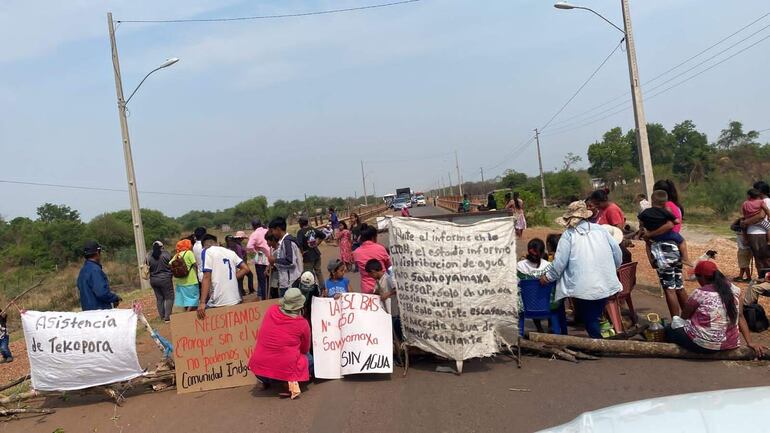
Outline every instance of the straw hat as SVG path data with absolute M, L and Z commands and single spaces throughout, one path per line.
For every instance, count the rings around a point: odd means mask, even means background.
M 581 200 L 572 202 L 567 208 L 563 216 L 556 219 L 555 222 L 564 227 L 573 227 L 582 220 L 589 218 L 593 216 L 593 212 L 588 209 L 584 201 Z
M 234 236 L 235 239 L 243 239 L 247 237 L 244 231 L 237 231 Z
M 303 308 L 306 300 L 298 288 L 289 288 L 284 295 L 280 300 L 280 308 L 284 311 L 288 313 L 293 313 L 297 312 Z
M 617 227 L 611 225 L 605 224 L 600 226 L 604 228 L 604 229 L 608 231 L 612 238 L 619 244 L 624 241 L 624 236 L 622 231 Z

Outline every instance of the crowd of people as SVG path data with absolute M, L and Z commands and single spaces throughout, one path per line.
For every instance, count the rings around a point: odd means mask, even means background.
M 252 223 L 253 232 L 248 236 L 240 231 L 225 238 L 224 246 L 203 227 L 196 228 L 192 235 L 176 242 L 174 254 L 166 251 L 162 241 L 155 241 L 146 259 L 147 276 L 156 296 L 159 318 L 169 322 L 174 307 L 182 311 L 196 311 L 199 318 L 205 318 L 207 309 L 236 305 L 253 292 L 258 300 L 281 298 L 266 314 L 249 366 L 266 388 L 276 381 L 289 381 L 289 397 L 298 395 L 298 383 L 311 377 L 313 361 L 310 347 L 311 298 L 315 296 L 338 298 L 352 290 L 347 273 L 360 272 L 360 293 L 379 295 L 391 316 L 397 337 L 402 338 L 396 286 L 390 275 L 391 261 L 387 249 L 377 242 L 377 229 L 353 214 L 348 221 L 340 220 L 331 208 L 329 228 L 311 227 L 309 218 L 299 217 L 296 236 L 288 233 L 287 220 L 278 216 L 265 225 L 257 218 Z M 588 198 L 571 203 L 557 221 L 565 231 L 528 241 L 526 255 L 517 264 L 518 278 L 537 280 L 551 289 L 551 307 L 559 316 L 563 326 L 555 331 L 566 334 L 566 312 L 572 310 L 576 324 L 582 324 L 590 338 L 601 338 L 607 300 L 623 289 L 616 270 L 622 265 L 634 261 L 628 248 L 632 239 L 645 242 L 646 257 L 657 274 L 672 319 L 665 329 L 668 340 L 692 351 L 706 353 L 737 348 L 739 335 L 760 356 L 764 349 L 753 342 L 741 307 L 756 303 L 757 296 L 770 294 L 770 285 L 754 285 L 742 299 L 740 289 L 732 284 L 712 259 L 692 262 L 681 230 L 684 213 L 675 185 L 668 180 L 656 182 L 652 197 L 637 196 L 639 230 L 632 230 L 622 208 L 610 200 L 607 190 L 594 191 Z M 759 279 L 770 269 L 770 222 L 770 186 L 758 181 L 748 193 L 742 209 L 742 218 L 733 225 L 739 244 L 740 281 L 751 277 L 750 261 L 754 259 Z M 101 265 L 101 245 L 89 240 L 82 251 L 86 259 L 77 281 L 83 311 L 117 307 L 122 299 L 112 291 Z M 518 237 L 527 228 L 523 201 L 517 193 L 505 195 L 505 208 L 511 213 Z M 340 256 L 326 261 L 327 278 L 323 273 L 321 242 L 335 242 Z M 699 287 L 688 296 L 684 288 L 684 267 L 690 267 Z M 493 195 L 489 197 L 488 206 L 498 207 Z M 251 259 L 255 272 L 248 266 Z

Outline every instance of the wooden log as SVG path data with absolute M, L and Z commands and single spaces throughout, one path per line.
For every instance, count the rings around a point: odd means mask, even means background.
M 537 333 L 532 332 L 528 334 L 531 341 L 552 345 L 564 346 L 586 351 L 606 354 L 633 355 L 647 357 L 717 360 L 752 360 L 757 358 L 752 348 L 743 346 L 736 349 L 710 354 L 701 354 L 689 351 L 675 344 L 625 340 L 617 340 L 597 339 L 560 335 Z M 762 358 L 767 360 L 767 355 Z
M 609 337 L 606 339 L 613 340 L 626 340 L 631 338 L 637 335 L 642 333 L 649 328 L 650 324 L 646 323 L 642 325 L 637 324 L 633 326 L 624 332 Z
M 38 409 L 34 408 L 24 408 L 8 409 L 0 408 L 0 416 L 11 416 L 19 414 L 50 414 L 55 413 L 55 410 L 42 408 Z
M 18 385 L 30 379 L 30 375 L 25 375 L 13 381 L 7 383 L 1 386 L 0 387 L 0 392 L 8 389 Z
M 545 344 L 541 344 L 527 340 L 519 340 L 519 345 L 522 349 L 526 350 L 550 357 L 551 356 L 567 361 L 577 363 L 578 361 L 576 357 L 557 348 L 546 346 Z

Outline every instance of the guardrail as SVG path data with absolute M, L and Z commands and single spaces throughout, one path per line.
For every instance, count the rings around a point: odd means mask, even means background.
M 442 196 L 437 198 L 437 205 L 440 207 L 453 212 L 457 212 L 463 200 L 463 196 Z M 469 200 L 471 204 L 470 212 L 478 212 L 480 207 L 486 205 L 486 196 L 469 196 Z
M 388 206 L 384 203 L 379 203 L 379 204 L 350 209 L 350 211 L 346 210 L 341 210 L 337 212 L 340 221 L 344 221 L 348 224 L 349 228 L 352 224 L 353 219 L 351 215 L 356 212 L 362 222 L 364 222 L 388 210 Z M 320 214 L 322 215 L 317 215 L 312 218 L 315 226 L 325 225 L 328 221 L 328 214 Z

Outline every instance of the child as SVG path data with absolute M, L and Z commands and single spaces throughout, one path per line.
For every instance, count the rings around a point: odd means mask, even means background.
M 742 206 L 742 215 L 744 220 L 756 216 L 760 213 L 763 213 L 767 216 L 757 224 L 762 226 L 767 232 L 767 237 L 768 245 L 770 245 L 770 222 L 768 219 L 770 216 L 770 211 L 762 198 L 762 194 L 759 190 L 752 188 L 747 191 L 747 199 Z M 744 231 L 744 240 L 748 245 L 748 235 Z
M 560 234 L 551 233 L 546 238 L 546 244 L 548 255 L 547 257 L 549 261 L 553 261 L 554 259 L 561 236 Z
M 2 354 L 3 359 L 0 363 L 8 363 L 13 362 L 13 357 L 10 351 L 9 346 L 9 337 L 7 329 L 7 313 L 3 311 L 0 315 L 0 354 Z
M 304 271 L 301 276 L 292 286 L 298 288 L 304 297 L 305 297 L 304 312 L 303 316 L 309 321 L 311 320 L 311 316 L 312 298 L 321 296 L 318 283 L 313 272 L 309 271 Z
M 642 212 L 638 216 L 641 226 L 648 232 L 658 231 L 668 223 L 671 228 L 663 233 L 646 239 L 646 250 L 651 266 L 656 269 L 664 293 L 671 317 L 679 316 L 687 301 L 688 297 L 684 289 L 683 264 L 690 266 L 687 245 L 683 237 L 672 230 L 673 226 L 677 221 L 676 217 L 667 210 L 668 195 L 665 191 L 655 190 L 652 196 L 652 207 Z
M 517 277 L 521 280 L 526 280 L 539 279 L 547 272 L 552 264 L 547 260 L 546 247 L 545 242 L 538 238 L 534 238 L 527 243 L 527 255 L 517 263 Z M 567 330 L 566 314 L 563 299 L 558 302 L 553 302 L 555 293 L 551 293 L 551 310 L 559 312 L 562 327 L 559 332 L 566 335 Z M 534 320 L 535 325 L 539 332 L 542 332 L 542 327 L 539 320 Z M 521 298 L 519 296 L 519 310 L 523 309 L 521 302 Z
M 651 205 L 645 194 L 638 194 L 635 199 L 635 200 L 638 204 L 639 208 L 639 211 L 642 212 L 651 207 Z
M 364 270 L 376 281 L 374 293 L 380 296 L 386 310 L 392 317 L 393 328 L 399 341 L 403 341 L 403 334 L 401 326 L 400 313 L 397 296 L 397 288 L 384 269 L 379 260 L 372 259 L 366 262 Z
M 331 297 L 338 299 L 343 294 L 349 292 L 350 286 L 350 281 L 345 276 L 347 269 L 347 267 L 345 263 L 338 259 L 333 259 L 329 261 L 327 268 L 330 276 L 326 281 L 323 297 Z
M 753 254 L 745 238 L 745 234 L 740 225 L 740 220 L 738 220 L 731 225 L 731 230 L 736 232 L 737 254 L 737 261 L 740 271 L 739 275 L 732 280 L 735 282 L 750 282 L 752 274 L 751 266 L 751 262 L 753 258 Z

